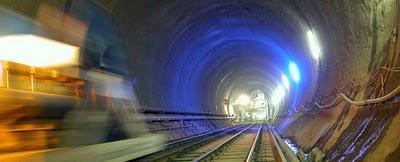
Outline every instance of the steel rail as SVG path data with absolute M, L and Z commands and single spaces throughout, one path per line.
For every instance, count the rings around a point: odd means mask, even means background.
M 245 128 L 231 137 L 215 147 L 207 152 L 198 157 L 191 162 L 198 162 L 204 159 L 216 151 L 220 149 L 220 148 L 228 143 L 240 135 L 247 130 L 255 125 L 255 123 L 254 123 L 249 126 Z
M 200 134 L 177 140 L 172 141 L 164 145 L 166 146 L 163 147 L 166 147 L 176 144 L 187 141 L 200 137 L 201 137 L 211 134 L 226 130 L 238 128 L 239 127 L 243 125 L 241 124 L 239 125 L 237 125 L 223 128 L 210 132 Z M 218 133 L 217 135 L 219 135 Z
M 255 137 L 252 145 L 250 150 L 249 151 L 247 155 L 246 162 L 250 162 L 254 154 L 254 151 L 256 146 L 259 139 L 260 133 L 262 130 L 264 124 L 261 124 L 260 127 L 257 132 L 256 137 Z
M 162 131 L 169 131 L 179 129 L 184 129 L 193 127 L 202 126 L 211 125 L 214 123 L 203 123 L 205 124 L 191 125 L 183 126 L 171 127 L 163 128 L 155 129 L 151 129 L 149 130 L 153 132 Z
M 278 152 L 279 156 L 282 161 L 282 162 L 286 162 L 288 161 L 285 156 L 281 147 L 277 138 L 280 136 L 274 132 L 274 130 L 268 125 L 267 124 L 268 131 L 270 134 L 273 140 L 274 145 L 275 145 Z M 291 158 L 293 159 L 289 161 L 300 162 L 298 159 L 296 159 L 296 156 L 294 156 L 295 158 Z
M 180 143 L 187 143 L 187 141 L 193 141 L 194 142 L 188 145 L 184 145 L 183 147 L 179 147 L 179 149 L 173 150 L 169 152 L 165 153 L 161 153 L 167 149 L 165 149 L 155 153 L 156 154 L 163 154 L 155 157 L 145 158 L 147 160 L 140 160 L 140 159 L 137 161 L 156 161 L 162 159 L 167 158 L 172 155 L 177 153 L 181 152 L 181 151 L 199 144 L 203 144 L 224 134 L 228 132 L 230 132 L 243 126 L 245 125 L 241 124 L 239 125 L 233 126 L 225 128 L 222 128 L 218 130 L 197 135 L 179 140 L 170 142 L 164 145 L 163 147 L 168 149 L 169 148 L 174 145 L 178 145 Z M 202 137 L 206 137 L 207 135 L 214 134 L 214 133 L 218 133 L 210 137 L 204 138 L 206 139 L 201 139 Z M 194 141 L 196 138 L 200 138 L 198 141 Z

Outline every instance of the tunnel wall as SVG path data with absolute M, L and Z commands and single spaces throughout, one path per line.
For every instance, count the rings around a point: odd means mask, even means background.
M 287 65 L 290 60 L 295 60 L 302 69 L 304 80 L 296 95 L 290 97 L 299 101 L 313 95 L 317 78 L 315 74 L 317 70 L 312 63 L 312 59 L 308 52 L 304 35 L 310 27 L 296 8 L 290 1 L 242 1 L 238 0 L 224 1 L 199 1 L 194 3 L 187 1 L 178 0 L 173 2 L 161 1 L 115 1 L 112 12 L 115 16 L 126 47 L 131 58 L 133 73 L 137 79 L 138 95 L 144 106 L 181 111 L 196 111 L 225 114 L 224 101 L 232 102 L 239 93 L 259 89 L 270 91 L 280 82 L 280 72 L 287 72 Z M 249 85 L 245 91 L 241 90 L 239 82 L 245 84 L 255 81 L 259 83 Z M 292 99 L 283 104 L 292 104 Z
M 307 152 L 316 146 L 326 153 L 326 161 L 350 161 L 354 160 L 375 161 L 391 161 L 398 159 L 399 143 L 396 138 L 399 128 L 399 104 L 398 95 L 387 102 L 374 105 L 362 106 L 356 106 L 343 102 L 329 109 L 319 109 L 311 102 L 316 101 L 322 104 L 329 104 L 339 92 L 346 92 L 353 99 L 358 101 L 376 97 L 373 90 L 381 84 L 378 82 L 368 82 L 377 78 L 382 71 L 381 67 L 385 65 L 393 53 L 392 49 L 396 49 L 393 39 L 396 34 L 393 30 L 399 27 L 398 21 L 399 1 L 332 1 L 328 2 L 315 3 L 314 5 L 327 12 L 320 15 L 311 15 L 306 17 L 314 17 L 317 23 L 325 19 L 322 23 L 318 23 L 321 29 L 328 31 L 323 38 L 324 45 L 329 48 L 326 64 L 321 66 L 321 71 L 319 81 L 319 88 L 314 98 L 310 100 L 307 109 L 313 109 L 309 112 L 302 111 L 284 119 L 280 123 L 278 128 L 283 135 L 289 137 Z M 390 72 L 384 88 L 385 95 L 398 86 L 400 77 L 398 73 Z M 400 62 L 399 53 L 399 40 L 397 46 L 396 56 L 392 58 L 392 67 L 398 67 Z

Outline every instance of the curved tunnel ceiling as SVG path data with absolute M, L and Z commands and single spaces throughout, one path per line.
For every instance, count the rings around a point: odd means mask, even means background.
M 268 96 L 280 82 L 282 73 L 289 75 L 288 65 L 290 61 L 294 61 L 300 69 L 302 79 L 297 87 L 293 89 L 287 103 L 294 104 L 302 97 L 309 97 L 298 95 L 304 90 L 312 89 L 317 77 L 315 70 L 318 65 L 311 56 L 306 41 L 306 33 L 312 28 L 300 15 L 302 14 L 291 1 L 239 1 L 235 0 L 223 1 L 183 1 L 147 1 L 138 3 L 134 1 L 116 1 L 114 7 L 118 25 L 123 33 L 122 37 L 126 40 L 125 44 L 131 57 L 130 63 L 138 83 L 137 91 L 140 99 L 145 106 L 171 109 L 178 109 L 182 111 L 205 111 L 217 113 L 223 113 L 223 99 L 229 99 L 245 89 L 263 89 Z

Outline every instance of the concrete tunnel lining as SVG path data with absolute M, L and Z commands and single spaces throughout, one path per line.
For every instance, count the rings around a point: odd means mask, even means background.
M 293 4 L 288 5 L 290 1 L 273 1 L 269 2 L 259 1 L 223 1 L 219 2 L 209 1 L 196 2 L 178 1 L 171 3 L 158 3 L 151 1 L 138 3 L 127 1 L 115 2 L 114 12 L 117 24 L 124 30 L 129 26 L 129 33 L 121 34 L 129 45 L 137 48 L 128 49 L 128 53 L 136 53 L 131 58 L 135 76 L 138 80 L 138 94 L 144 105 L 173 109 L 177 108 L 189 111 L 208 111 L 218 113 L 224 112 L 220 110 L 215 112 L 215 106 L 223 101 L 208 102 L 212 97 L 206 97 L 218 95 L 215 87 L 228 72 L 242 65 L 234 64 L 228 60 L 236 60 L 244 64 L 252 62 L 245 61 L 249 54 L 235 55 L 229 49 L 241 49 L 245 51 L 256 51 L 260 53 L 258 58 L 268 60 L 276 60 L 276 69 L 286 69 L 288 59 L 294 60 L 300 65 L 303 79 L 298 91 L 308 90 L 312 91 L 316 79 L 317 73 L 313 70 L 317 64 L 313 62 L 304 36 L 310 28 L 305 19 L 299 16 L 299 12 Z M 260 73 L 254 75 L 264 75 L 266 81 L 280 79 L 280 75 L 276 78 Z M 289 103 L 295 105 L 298 100 L 291 98 Z M 269 63 L 265 62 L 263 70 L 268 70 Z M 137 6 L 136 10 L 130 10 L 128 6 Z M 303 98 L 308 93 L 303 93 L 297 96 Z M 226 71 L 213 69 L 227 67 Z M 254 42 L 257 46 L 245 45 Z M 214 68 L 215 62 L 222 62 Z M 128 13 L 129 17 L 121 16 Z M 277 84 L 272 82 L 267 84 Z

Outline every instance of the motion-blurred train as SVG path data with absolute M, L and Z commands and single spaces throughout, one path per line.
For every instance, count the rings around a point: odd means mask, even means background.
M 14 11 L 0 7 L 0 161 L 126 161 L 161 149 L 164 138 L 160 135 L 152 134 L 147 131 L 145 124 L 140 118 L 139 108 L 132 80 L 118 73 L 115 67 L 122 65 L 108 60 L 119 56 L 114 53 L 118 47 L 111 44 L 102 46 L 96 45 L 99 35 L 97 28 L 87 27 L 79 31 L 80 23 L 68 17 L 62 17 L 62 24 L 57 27 L 57 23 L 45 16 L 58 16 L 47 6 L 39 8 L 44 11 L 44 17 L 33 20 L 22 16 Z M 68 40 L 75 43 L 70 44 L 59 40 Z M 92 54 L 97 52 L 102 54 L 97 57 Z M 82 31 L 84 31 L 84 36 L 76 35 Z M 64 30 L 64 32 L 53 32 L 56 30 Z M 72 23 L 74 28 L 68 28 Z M 66 33 L 72 30 L 76 30 L 71 33 Z

